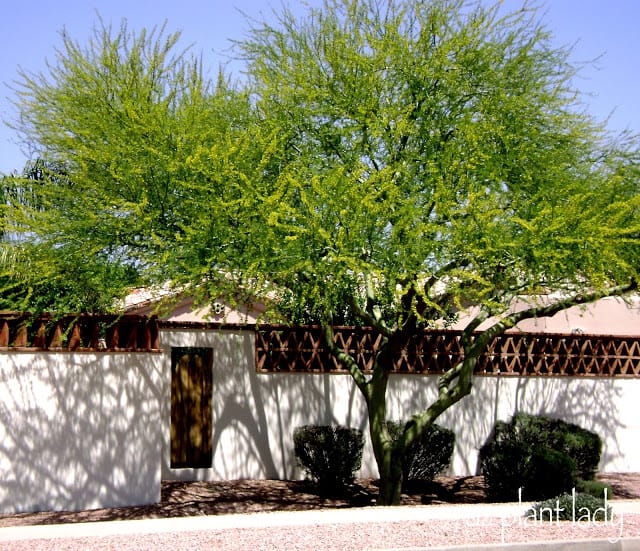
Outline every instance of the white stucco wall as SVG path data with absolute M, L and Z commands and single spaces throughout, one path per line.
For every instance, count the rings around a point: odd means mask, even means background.
M 169 479 L 297 478 L 303 474 L 296 466 L 291 435 L 295 427 L 305 424 L 339 424 L 361 428 L 367 437 L 360 476 L 378 476 L 368 436 L 368 428 L 363 401 L 348 375 L 278 374 L 257 374 L 255 369 L 253 331 L 198 331 L 182 329 L 161 331 L 161 344 L 169 353 L 171 346 L 208 346 L 214 349 L 213 374 L 213 461 L 211 469 L 169 469 L 170 386 L 165 385 L 163 477 Z M 517 410 L 561 418 L 597 432 L 604 440 L 601 471 L 640 471 L 640 423 L 634 413 L 640 394 L 640 379 L 549 377 L 534 378 L 476 376 L 472 394 L 446 412 L 437 422 L 454 430 L 457 438 L 451 472 L 458 475 L 476 474 L 477 470 L 477 454 L 496 420 L 508 420 Z M 435 395 L 437 376 L 395 375 L 390 378 L 389 389 L 388 418 L 404 419 L 429 404 Z
M 51 510 L 73 510 L 152 503 L 159 501 L 162 445 L 161 416 L 161 401 L 164 397 L 164 357 L 158 353 L 92 353 L 0 352 L 0 513 Z
M 160 479 L 209 480 L 248 478 L 299 478 L 303 474 L 294 462 L 292 430 L 303 424 L 340 424 L 363 429 L 367 439 L 360 476 L 377 476 L 363 402 L 349 375 L 257 374 L 255 368 L 254 333 L 250 330 L 206 330 L 200 329 L 163 329 L 159 338 L 165 353 L 59 352 L 0 352 L 0 511 L 69 510 L 150 503 L 160 499 Z M 462 476 L 477 472 L 477 454 L 496 420 L 508 420 L 516 410 L 562 418 L 597 432 L 604 440 L 601 471 L 640 472 L 640 422 L 636 413 L 640 390 L 640 378 L 509 377 L 477 376 L 472 394 L 446 412 L 437 422 L 456 431 L 457 441 L 451 472 Z M 170 387 L 171 348 L 175 346 L 213 347 L 213 461 L 210 469 L 170 469 Z M 400 420 L 427 406 L 435 395 L 437 376 L 397 375 L 390 377 L 388 418 Z
M 575 423 L 600 435 L 603 440 L 603 450 L 600 466 L 602 472 L 640 472 L 640 421 L 636 413 L 640 392 L 640 378 L 478 376 L 477 376 L 471 394 L 444 413 L 437 422 L 456 432 L 456 444 L 451 471 L 458 475 L 476 474 L 478 451 L 488 437 L 496 420 L 508 421 L 516 412 L 539 414 Z M 403 418 L 429 402 L 428 398 L 435 397 L 437 376 L 426 377 L 415 376 L 391 376 L 389 388 L 389 417 Z

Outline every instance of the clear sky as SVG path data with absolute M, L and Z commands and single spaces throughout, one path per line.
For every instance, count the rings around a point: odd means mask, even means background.
M 55 47 L 60 45 L 60 32 L 64 27 L 73 39 L 84 42 L 91 32 L 99 13 L 105 22 L 118 25 L 125 17 L 131 29 L 161 25 L 166 19 L 168 31 L 182 30 L 182 45 L 193 44 L 195 51 L 202 52 L 205 64 L 213 70 L 226 61 L 229 39 L 242 38 L 249 25 L 244 14 L 260 19 L 271 17 L 271 6 L 281 6 L 280 0 L 0 0 L 0 120 L 14 119 L 15 113 L 9 99 L 13 94 L 8 86 L 17 76 L 18 65 L 30 72 L 38 72 L 44 69 L 46 59 L 53 60 Z M 637 102 L 640 85 L 640 33 L 637 28 L 640 17 L 640 0 L 547 0 L 544 4 L 544 20 L 555 35 L 558 44 L 576 44 L 572 60 L 579 62 L 599 59 L 596 66 L 584 71 L 577 84 L 587 94 L 588 109 L 597 119 L 606 119 L 611 113 L 610 126 L 615 132 L 627 128 L 640 133 L 640 107 Z M 0 174 L 22 169 L 27 158 L 16 141 L 18 136 L 4 124 L 0 122 Z M 523 0 L 504 0 L 508 10 L 521 8 Z M 301 2 L 290 0 L 288 5 L 302 12 Z M 312 5 L 318 5 L 320 0 L 309 0 Z

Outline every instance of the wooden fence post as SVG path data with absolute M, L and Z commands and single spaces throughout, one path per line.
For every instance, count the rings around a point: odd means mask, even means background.
M 80 326 L 79 321 L 76 320 L 73 324 L 70 337 L 69 342 L 68 348 L 71 350 L 75 350 L 81 347 L 82 343 Z
M 0 347 L 8 347 L 10 342 L 9 337 L 9 325 L 7 320 L 3 320 L 0 324 Z
M 13 345 L 16 347 L 27 347 L 28 343 L 27 321 L 20 321 L 18 325 L 16 336 Z

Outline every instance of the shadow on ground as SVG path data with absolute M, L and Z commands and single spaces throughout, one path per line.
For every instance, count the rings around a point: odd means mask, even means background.
M 312 484 L 305 481 L 251 480 L 200 482 L 167 481 L 162 484 L 161 502 L 157 504 L 121 508 L 101 509 L 77 512 L 50 512 L 24 513 L 0 516 L 0 527 L 27 525 L 126 520 L 281 511 L 286 511 L 373 506 L 378 492 L 377 481 L 372 479 L 358 479 L 349 492 L 341 496 L 318 495 Z M 408 486 L 402 496 L 402 505 L 457 504 L 481 503 L 485 501 L 485 489 L 483 477 L 479 476 L 462 477 L 439 477 L 433 482 L 414 483 Z M 607 473 L 597 477 L 611 486 L 615 499 L 640 499 L 640 473 Z

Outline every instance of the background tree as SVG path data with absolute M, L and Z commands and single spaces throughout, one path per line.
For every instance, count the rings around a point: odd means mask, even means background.
M 179 34 L 166 34 L 164 29 L 131 33 L 124 22 L 117 30 L 100 22 L 86 47 L 75 42 L 64 32 L 55 62 L 49 65 L 46 73 L 34 75 L 22 71 L 14 89 L 21 118 L 14 124 L 26 144 L 41 158 L 22 175 L 5 178 L 12 235 L 19 240 L 23 265 L 5 265 L 8 283 L 19 290 L 18 295 L 5 288 L 5 295 L 22 309 L 113 309 L 116 298 L 136 284 L 164 283 L 177 263 L 185 264 L 180 240 L 193 219 L 192 210 L 201 208 L 190 199 L 191 186 L 208 186 L 213 194 L 222 183 L 216 175 L 206 174 L 206 182 L 198 182 L 198 172 L 192 170 L 192 155 L 195 147 L 224 148 L 230 143 L 235 126 L 246 128 L 249 106 L 247 95 L 235 92 L 221 74 L 215 85 L 205 76 L 199 59 L 178 48 Z M 30 290 L 33 277 L 47 284 L 34 295 Z M 179 283 L 182 271 L 177 271 L 173 279 Z M 192 247 L 188 254 L 202 255 Z M 23 200 L 25 192 L 31 196 L 29 201 Z M 198 255 L 195 262 L 206 263 Z
M 135 270 L 111 261 L 104 255 L 97 254 L 87 258 L 84 253 L 84 245 L 76 238 L 76 246 L 64 245 L 51 247 L 51 243 L 43 242 L 32 232 L 25 234 L 20 232 L 28 227 L 23 222 L 32 218 L 35 228 L 41 215 L 51 216 L 56 209 L 63 206 L 46 203 L 44 189 L 68 189 L 69 193 L 73 193 L 73 185 L 63 165 L 38 160 L 28 163 L 20 177 L 15 175 L 3 179 L 3 220 L 4 234 L 0 244 L 0 310 L 29 311 L 35 313 L 54 310 L 65 313 L 80 312 L 103 312 L 114 307 L 114 296 L 121 289 L 132 288 L 138 280 Z
M 379 504 L 397 503 L 400 497 L 402 456 L 409 445 L 447 409 L 471 392 L 474 366 L 485 347 L 496 336 L 526 317 L 550 315 L 566 307 L 635 289 L 638 252 L 638 148 L 633 136 L 614 138 L 582 112 L 570 84 L 574 72 L 565 50 L 555 48 L 533 10 L 502 16 L 497 8 L 455 0 L 411 1 L 330 0 L 300 21 L 284 9 L 276 26 L 258 26 L 238 45 L 247 64 L 247 82 L 234 88 L 222 76 L 214 86 L 203 77 L 199 61 L 174 51 L 177 35 L 131 34 L 123 26 L 117 34 L 102 25 L 86 49 L 66 38 L 50 75 L 23 75 L 18 87 L 22 134 L 47 161 L 63 165 L 69 178 L 48 180 L 39 190 L 39 207 L 13 211 L 26 249 L 37 248 L 47 260 L 63 249 L 70 257 L 130 268 L 147 281 L 169 280 L 198 292 L 239 301 L 268 296 L 295 321 L 313 319 L 322 321 L 328 346 L 352 376 L 366 403 L 371 437 L 381 479 Z M 430 327 L 452 322 L 463 308 L 473 315 L 462 335 L 465 359 L 439 378 L 437 398 L 408 420 L 397 440 L 390 436 L 386 421 L 386 388 L 393 361 L 408 338 Z M 337 315 L 377 328 L 383 338 L 372 373 L 362 373 L 354 358 L 335 346 L 331 329 Z M 527 308 L 515 312 L 512 305 L 519 296 Z

